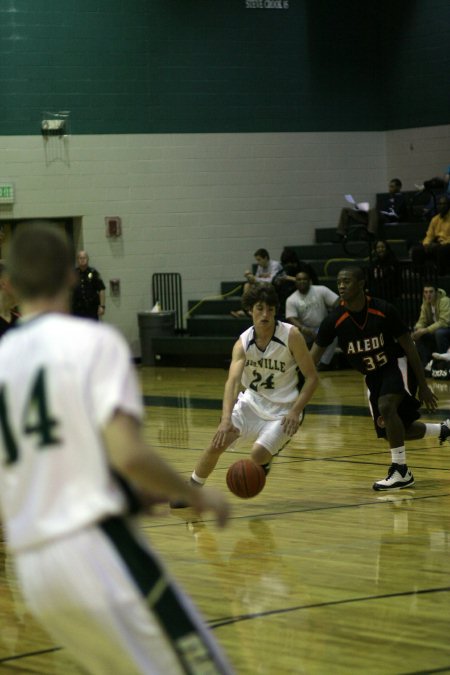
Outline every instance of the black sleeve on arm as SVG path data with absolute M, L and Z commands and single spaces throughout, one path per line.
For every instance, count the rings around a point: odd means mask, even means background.
M 409 332 L 408 326 L 405 323 L 396 307 L 387 302 L 386 307 L 386 315 L 391 333 L 396 339 L 402 335 Z
M 329 315 L 322 321 L 315 339 L 315 343 L 320 347 L 324 348 L 329 346 L 333 341 L 336 336 L 335 325 L 335 317 Z

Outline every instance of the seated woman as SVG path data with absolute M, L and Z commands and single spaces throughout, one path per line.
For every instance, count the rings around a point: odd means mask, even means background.
M 379 240 L 375 242 L 373 253 L 373 257 L 368 270 L 368 276 L 367 283 L 370 294 L 374 297 L 380 298 L 392 303 L 394 303 L 401 293 L 401 271 L 399 261 L 387 242 L 383 240 Z

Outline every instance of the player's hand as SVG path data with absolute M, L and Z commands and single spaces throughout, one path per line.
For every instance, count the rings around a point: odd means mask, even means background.
M 140 510 L 144 512 L 147 516 L 153 514 L 153 507 L 163 504 L 167 504 L 168 500 L 167 496 L 162 496 L 152 492 L 140 488 L 135 490 L 137 499 L 139 500 L 140 506 Z
M 316 331 L 314 329 L 308 328 L 303 326 L 301 329 L 301 332 L 303 336 L 307 339 L 311 338 L 314 339 L 316 335 Z
M 219 449 L 225 445 L 229 434 L 239 434 L 239 430 L 232 424 L 231 420 L 221 420 L 218 428 L 213 438 L 212 445 L 215 449 Z
M 418 387 L 418 397 L 421 403 L 425 406 L 428 411 L 432 412 L 437 409 L 438 403 L 437 404 L 438 398 L 435 394 L 429 387 L 427 384 Z
M 215 516 L 216 522 L 219 527 L 224 527 L 230 515 L 230 506 L 225 496 L 219 491 L 205 487 L 200 488 L 192 487 L 190 498 L 191 506 L 197 513 L 212 512 Z
M 291 412 L 284 416 L 281 421 L 281 425 L 284 427 L 284 431 L 287 435 L 292 436 L 296 433 L 300 425 L 299 415 Z

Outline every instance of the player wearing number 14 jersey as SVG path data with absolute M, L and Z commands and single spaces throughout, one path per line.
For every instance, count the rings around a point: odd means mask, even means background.
M 0 347 L 0 510 L 10 554 L 14 559 L 18 582 L 28 608 L 50 634 L 56 644 L 66 648 L 83 672 L 92 675 L 137 675 L 210 673 L 229 675 L 233 672 L 194 608 L 135 527 L 132 512 L 146 495 L 187 500 L 199 513 L 211 510 L 223 524 L 229 511 L 220 493 L 192 488 L 145 443 L 142 433 L 142 399 L 128 347 L 118 332 L 110 326 L 68 316 L 70 291 L 73 280 L 71 248 L 62 233 L 51 223 L 19 226 L 14 234 L 8 256 L 8 276 L 20 302 L 22 320 L 3 338 Z
M 234 345 L 231 364 L 224 392 L 221 421 L 209 447 L 200 456 L 191 478 L 191 483 L 201 487 L 214 469 L 221 454 L 238 439 L 240 443 L 251 447 L 251 460 L 263 467 L 267 474 L 273 456 L 278 454 L 296 432 L 303 420 L 304 409 L 318 384 L 318 376 L 304 339 L 297 327 L 275 320 L 278 298 L 275 288 L 269 284 L 257 284 L 244 294 L 242 304 L 252 317 L 253 325 L 241 335 Z M 187 506 L 182 502 L 174 502 L 172 508 Z M 300 391 L 300 380 L 305 382 Z M 243 386 L 244 392 L 239 393 Z
M 339 345 L 352 367 L 364 374 L 369 391 L 370 405 L 378 437 L 386 437 L 390 445 L 392 462 L 386 478 L 373 484 L 374 490 L 387 490 L 414 485 L 414 478 L 406 463 L 405 439 L 414 440 L 429 436 L 436 436 L 442 442 L 450 436 L 450 421 L 439 424 L 425 424 L 417 420 L 420 416 L 418 411 L 421 401 L 430 412 L 437 407 L 437 398 L 427 385 L 423 369 L 417 351 L 407 328 L 396 309 L 387 302 L 366 296 L 364 290 L 365 283 L 363 270 L 352 267 L 339 271 L 337 284 L 341 302 L 322 322 L 312 350 L 313 359 L 317 362 L 327 346 L 337 337 Z M 406 374 L 408 363 L 417 381 L 418 400 L 408 385 Z

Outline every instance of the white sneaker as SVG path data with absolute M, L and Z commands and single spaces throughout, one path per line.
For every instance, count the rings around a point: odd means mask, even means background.
M 438 354 L 440 353 L 432 353 L 433 359 L 446 361 L 449 362 L 450 362 L 450 353 L 446 352 L 447 353 Z
M 387 477 L 385 479 L 378 481 L 373 484 L 373 489 L 377 491 L 383 490 L 400 489 L 414 485 L 414 478 L 412 473 L 406 465 L 400 465 L 393 463 L 389 468 Z
M 447 419 L 447 420 L 441 423 L 441 427 L 439 437 L 440 446 L 441 445 L 445 442 L 444 441 L 448 440 L 450 436 L 450 419 Z

